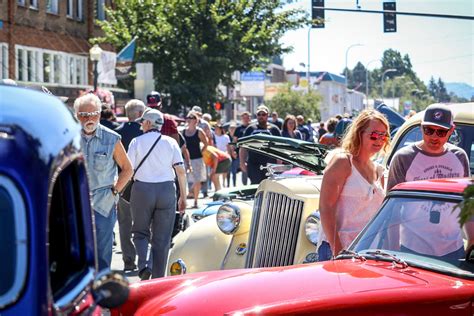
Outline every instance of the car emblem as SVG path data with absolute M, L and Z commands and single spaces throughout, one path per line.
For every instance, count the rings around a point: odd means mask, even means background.
M 436 111 L 434 114 L 434 119 L 436 120 L 440 120 L 442 119 L 443 113 L 440 111 Z
M 246 243 L 240 243 L 237 248 L 236 250 L 236 254 L 239 255 L 244 255 L 246 252 L 247 251 L 247 247 Z

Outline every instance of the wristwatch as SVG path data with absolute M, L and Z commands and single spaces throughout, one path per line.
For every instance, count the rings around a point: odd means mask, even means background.
M 119 193 L 115 187 L 111 187 L 111 188 L 113 195 L 115 195 L 119 194 Z

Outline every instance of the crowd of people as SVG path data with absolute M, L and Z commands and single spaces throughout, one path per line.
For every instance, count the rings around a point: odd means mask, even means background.
M 387 118 L 376 110 L 364 110 L 354 119 L 342 115 L 331 118 L 316 129 L 301 116 L 289 114 L 283 119 L 263 105 L 256 107 L 254 122 L 250 112 L 240 113 L 240 122 L 229 122 L 227 130 L 221 122 L 211 125 L 212 118 L 196 105 L 186 114 L 184 127 L 180 128 L 172 116 L 161 112 L 161 96 L 157 91 L 147 95 L 146 104 L 139 100 L 130 100 L 124 107 L 129 122 L 116 124 L 109 109 L 103 107 L 99 98 L 93 94 L 87 94 L 77 99 L 74 104 L 75 113 L 82 126 L 82 143 L 90 177 L 90 185 L 94 210 L 100 270 L 110 268 L 113 232 L 117 212 L 124 270 L 137 270 L 141 280 L 164 276 L 176 212 L 183 214 L 185 208 L 198 208 L 198 200 L 208 195 L 211 189 L 218 190 L 225 186 L 236 185 L 239 171 L 242 184 L 257 184 L 267 177 L 260 167 L 275 162 L 272 158 L 233 146 L 239 138 L 257 134 L 264 134 L 316 142 L 334 149 L 323 177 L 319 209 L 321 213 L 322 237 L 317 249 L 319 260 L 327 260 L 348 246 L 374 214 L 382 202 L 386 191 L 398 183 L 411 180 L 435 178 L 428 166 L 444 164 L 452 171 L 446 177 L 470 176 L 467 154 L 461 149 L 446 142 L 454 129 L 450 109 L 439 105 L 427 108 L 422 124 L 423 140 L 397 152 L 393 159 L 387 184 L 383 183 L 384 168 L 373 160 L 373 156 L 387 150 L 390 145 L 390 130 Z M 442 255 L 459 255 L 463 250 L 460 230 L 446 224 L 455 244 L 443 251 Z M 403 246 L 411 251 L 424 253 L 417 240 L 406 240 Z M 130 179 L 134 180 L 129 200 L 119 194 L 126 188 Z M 469 235 L 469 243 L 474 245 L 474 231 Z M 186 205 L 186 197 L 193 200 L 193 205 Z M 432 232 L 429 238 L 436 238 L 436 233 Z

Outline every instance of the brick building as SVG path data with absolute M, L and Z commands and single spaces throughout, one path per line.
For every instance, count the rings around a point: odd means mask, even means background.
M 112 0 L 0 0 L 0 79 L 7 78 L 14 79 L 20 85 L 38 87 L 45 86 L 54 94 L 69 97 L 73 99 L 78 96 L 80 90 L 92 90 L 93 80 L 93 66 L 89 58 L 90 38 L 100 36 L 101 32 L 95 21 L 105 19 L 104 5 L 112 5 Z M 104 51 L 114 52 L 114 48 L 109 45 L 100 45 Z M 106 87 L 119 95 L 125 92 L 111 87 Z

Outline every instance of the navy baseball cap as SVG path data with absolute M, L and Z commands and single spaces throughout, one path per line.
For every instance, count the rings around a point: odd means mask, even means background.
M 434 104 L 427 107 L 425 111 L 424 117 L 421 125 L 432 125 L 444 128 L 449 130 L 453 125 L 453 119 L 451 110 L 445 105 L 438 104 Z

